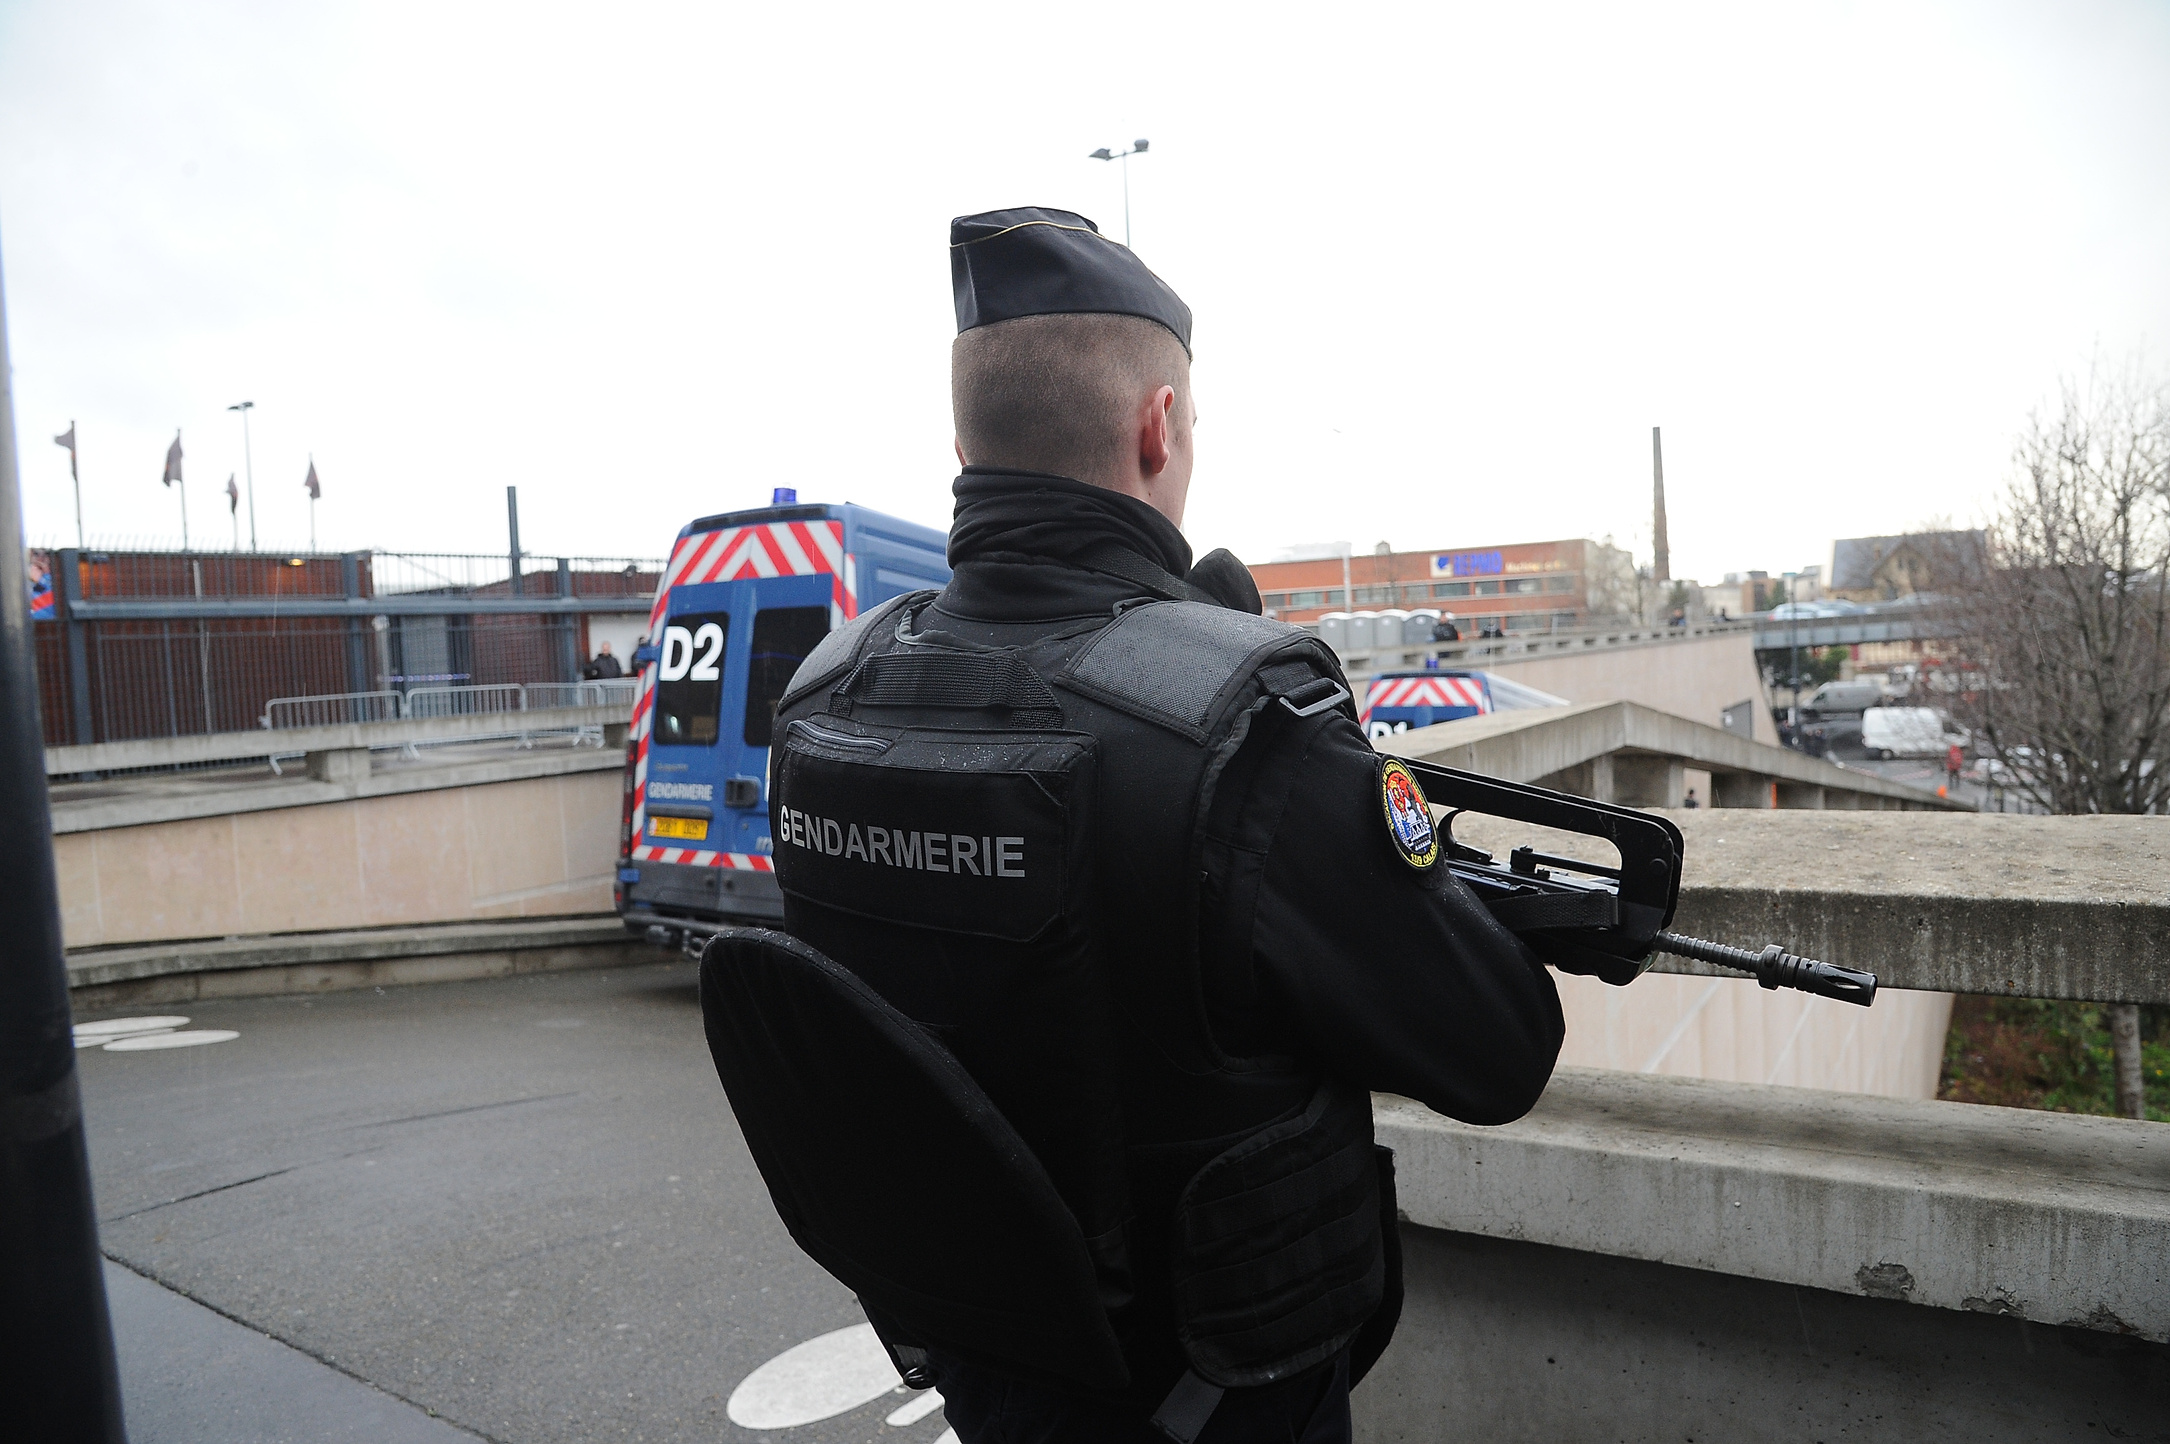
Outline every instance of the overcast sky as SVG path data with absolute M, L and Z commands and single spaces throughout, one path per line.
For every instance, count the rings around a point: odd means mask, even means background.
M 1135 248 L 1195 309 L 1200 459 L 1187 533 L 1256 561 L 1297 542 L 1439 548 L 1608 533 L 1648 557 L 1651 425 L 1663 426 L 1675 574 L 1828 564 L 1831 539 L 1981 513 L 2027 413 L 2094 357 L 2170 359 L 2170 3 L 1273 7 L 290 5 L 0 2 L 0 219 L 29 535 L 73 539 L 67 456 L 47 439 L 76 421 L 92 539 L 178 537 L 179 504 L 157 481 L 173 429 L 182 428 L 196 542 L 230 539 L 222 488 L 244 461 L 233 401 L 253 399 L 257 531 L 281 549 L 307 537 L 307 461 L 323 475 L 322 546 L 501 551 L 504 485 L 518 483 L 530 551 L 655 556 L 693 515 L 765 502 L 776 484 L 945 526 L 950 506 L 948 218 L 1021 203 L 1072 207 L 1122 235 L 1121 173 L 1086 152 L 1148 136 L 1130 174 Z

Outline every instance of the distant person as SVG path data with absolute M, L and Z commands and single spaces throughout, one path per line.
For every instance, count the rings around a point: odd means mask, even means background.
M 1694 788 L 1688 788 L 1683 806 L 1690 809 L 1698 809 L 1702 805 Z
M 1485 618 L 1480 625 L 1479 638 L 1485 640 L 1502 639 L 1504 635 L 1498 619 L 1494 618 Z
M 1960 745 L 1954 743 L 1948 747 L 1945 762 L 1948 787 L 1956 789 L 1965 763 L 1964 753 Z
M 1432 634 L 1434 642 L 1457 642 L 1462 638 L 1453 613 L 1445 613 L 1434 625 Z
M 606 640 L 600 643 L 597 654 L 583 670 L 583 678 L 587 680 L 601 680 L 621 678 L 624 674 L 623 667 L 613 653 L 612 644 Z
M 637 642 L 631 660 L 636 675 L 655 663 L 658 654 L 657 649 L 644 634 Z

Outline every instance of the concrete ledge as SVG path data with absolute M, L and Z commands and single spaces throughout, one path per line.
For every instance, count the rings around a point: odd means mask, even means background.
M 45 748 L 45 769 L 48 776 L 261 759 L 267 756 L 395 747 L 499 736 L 518 731 L 534 732 L 624 725 L 628 719 L 627 707 L 571 707 L 534 710 L 165 737 Z
M 2162 940 L 2170 937 L 2170 818 L 1695 809 L 1664 812 L 1683 832 L 1687 849 L 1676 931 L 1750 948 L 1773 942 L 1832 962 L 1872 969 L 1886 987 L 1931 991 L 2170 1004 L 2170 969 L 2162 965 Z M 1454 824 L 1455 837 L 1496 852 L 1527 839 L 1554 853 L 1610 863 L 1610 848 L 1573 835 L 1464 816 Z M 1735 977 L 1682 959 L 1660 958 L 1661 970 Z
M 1633 1441 L 1637 1444 L 1840 1444 L 1844 1441 L 2164 1440 L 2163 1400 L 2170 1397 L 2170 1345 L 1992 1315 L 1943 1310 L 1557 1248 L 1403 1225 L 1406 1300 L 1394 1343 L 1352 1399 L 1356 1439 L 1366 1444 L 1437 1444 L 1441 1441 Z
M 2120 1120 L 1564 1068 L 1530 1117 L 1497 1130 L 1458 1125 L 1408 1101 L 1382 1095 L 1375 1101 L 1379 1141 L 1396 1150 L 1403 1218 L 1421 1226 L 1860 1295 L 2170 1341 L 2170 1127 Z
M 200 774 L 165 775 L 94 784 L 64 784 L 55 788 L 52 812 L 54 834 L 94 831 L 256 811 L 334 803 L 362 798 L 511 781 L 624 767 L 624 749 L 569 747 L 540 751 L 516 750 L 509 745 L 496 755 L 448 760 L 438 756 L 372 768 L 366 751 L 359 752 L 363 765 L 341 769 L 321 769 L 324 775 L 225 777 Z
M 113 1006 L 455 981 L 656 961 L 657 952 L 629 934 L 615 916 L 442 925 L 221 939 L 97 950 L 70 955 L 67 964 L 72 1004 L 78 1013 Z
M 1753 780 L 1755 789 L 1778 783 L 1781 807 L 1861 807 L 1973 812 L 1972 808 L 1911 788 L 1630 702 L 1612 701 L 1565 707 L 1497 712 L 1398 733 L 1377 743 L 1379 751 L 1527 784 L 1617 758 L 1646 757 L 1711 772 L 1719 806 L 1767 807 L 1767 790 L 1751 801 L 1734 781 L 1719 787 L 1720 779 Z M 1609 780 L 1601 795 L 1611 801 Z M 1643 798 L 1621 797 L 1632 806 Z

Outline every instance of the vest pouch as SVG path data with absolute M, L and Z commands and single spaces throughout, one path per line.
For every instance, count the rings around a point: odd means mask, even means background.
M 1184 1188 L 1175 1210 L 1171 1251 L 1178 1334 L 1195 1372 L 1210 1382 L 1228 1387 L 1264 1385 L 1328 1359 L 1351 1342 L 1380 1309 L 1389 1286 L 1381 1217 L 1382 1168 L 1373 1145 L 1369 1093 L 1330 1080 L 1320 1086 L 1305 1111 L 1247 1138 L 1206 1163 Z
M 1090 736 L 1028 729 L 959 730 L 871 721 L 887 708 L 866 707 L 846 717 L 826 712 L 790 719 L 778 740 L 770 824 L 788 931 L 842 964 L 939 1040 L 998 1104 L 1074 1214 L 1093 1258 L 1104 1307 L 1117 1310 L 1132 1296 L 1123 1229 L 1128 1216 L 1122 1117 L 1114 1070 L 1119 1048 L 1092 923 L 1092 846 L 1097 747 Z

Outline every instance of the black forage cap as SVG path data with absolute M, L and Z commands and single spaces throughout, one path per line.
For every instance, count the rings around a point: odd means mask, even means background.
M 1168 328 L 1190 355 L 1192 315 L 1187 305 L 1128 248 L 1100 235 L 1094 222 L 1074 212 L 1028 206 L 953 219 L 950 252 L 959 333 L 1025 315 L 1107 313 L 1139 316 Z

